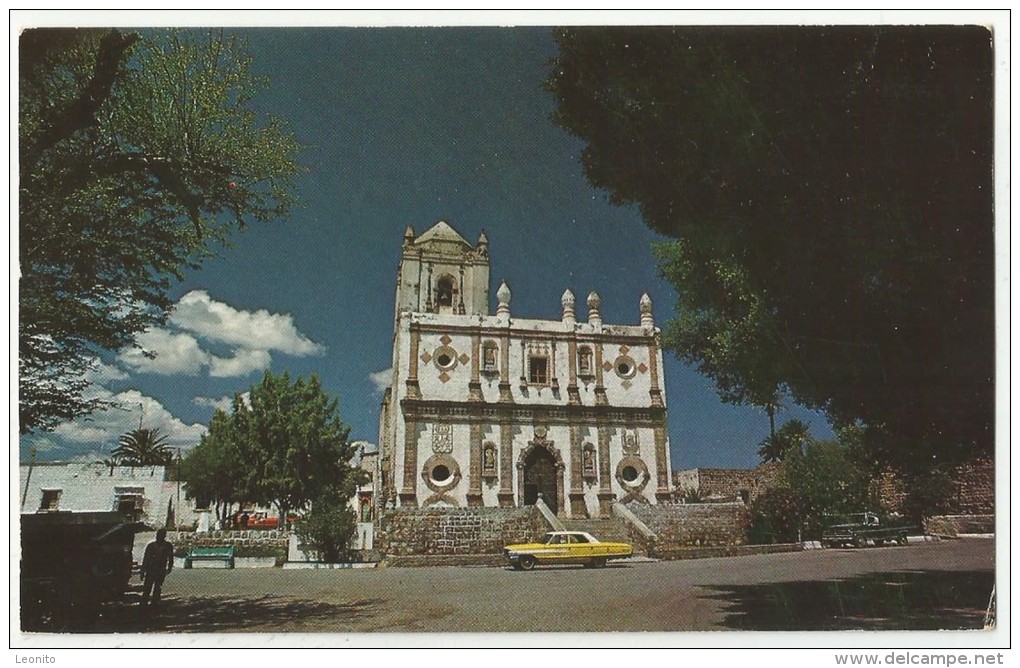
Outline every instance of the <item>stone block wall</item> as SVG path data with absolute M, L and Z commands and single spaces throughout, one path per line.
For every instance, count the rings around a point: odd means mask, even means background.
M 539 513 L 534 507 L 521 508 L 446 508 L 400 509 L 389 511 L 381 518 L 375 538 L 377 549 L 389 556 L 426 555 L 459 555 L 500 554 L 505 545 L 532 541 L 542 536 L 549 529 Z
M 680 504 L 661 504 L 656 506 L 632 504 L 629 508 L 656 536 L 653 552 L 671 552 L 682 548 L 701 547 L 731 547 L 745 544 L 749 515 L 746 505 L 741 502 L 726 503 Z
M 167 532 L 167 540 L 172 543 L 177 551 L 191 547 L 213 547 L 222 546 L 272 548 L 280 548 L 286 552 L 290 533 L 283 530 L 231 530 L 233 531 L 189 532 Z
M 947 509 L 955 514 L 966 515 L 980 515 L 994 513 L 995 497 L 994 463 L 990 460 L 981 458 L 959 466 L 952 473 L 953 488 L 947 501 Z M 891 471 L 887 471 L 875 482 L 875 489 L 883 506 L 891 512 L 903 512 L 907 494 L 906 483 Z
M 713 498 L 738 499 L 746 492 L 750 502 L 766 490 L 778 485 L 783 473 L 783 466 L 781 462 L 771 462 L 752 469 L 700 468 L 674 472 L 674 485 L 681 492 L 692 489 L 697 491 L 704 498 Z
M 995 506 L 995 494 L 994 463 L 987 459 L 980 459 L 957 468 L 954 474 L 955 494 L 953 501 L 953 510 L 959 514 L 976 515 L 993 513 Z
M 970 514 L 966 515 L 946 515 L 927 518 L 924 523 L 924 530 L 926 534 L 952 537 L 970 534 L 995 534 L 995 528 L 994 515 L 988 514 Z

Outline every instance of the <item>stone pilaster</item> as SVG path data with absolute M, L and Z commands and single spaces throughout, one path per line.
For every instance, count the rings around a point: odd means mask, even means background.
M 480 380 L 480 334 L 476 333 L 472 335 L 471 374 L 469 384 L 469 402 L 482 402 L 483 398 Z
M 405 423 L 404 442 L 403 483 L 400 495 L 400 506 L 405 507 L 417 507 L 416 493 L 418 469 L 418 422 L 414 419 L 407 419 Z
M 473 421 L 470 426 L 469 463 L 469 486 L 467 494 L 467 506 L 472 507 L 479 507 L 483 505 L 482 492 L 481 450 L 482 446 L 482 424 Z
M 611 480 L 612 473 L 610 463 L 610 434 L 612 427 L 600 421 L 597 428 L 598 432 L 598 442 L 599 490 L 598 497 L 601 517 L 610 517 L 612 504 L 615 499 L 615 495 L 612 491 Z
M 603 406 L 608 405 L 608 401 L 604 384 L 603 355 L 603 348 L 601 340 L 594 343 L 595 367 L 595 374 L 596 380 L 595 393 L 596 405 Z
M 580 405 L 581 403 L 577 380 L 577 344 L 576 339 L 572 336 L 568 342 L 569 374 L 567 390 L 568 394 L 568 404 L 573 405 Z
M 498 497 L 500 507 L 513 507 L 515 503 L 513 487 L 513 427 L 509 420 L 501 420 L 500 425 L 500 449 L 499 458 L 500 470 L 499 474 L 500 486 Z
M 648 346 L 649 356 L 650 378 L 650 388 L 649 392 L 652 407 L 664 407 L 659 381 L 659 337 L 656 333 L 652 338 Z
M 587 508 L 584 500 L 582 448 L 580 430 L 580 426 L 572 424 L 570 428 L 570 492 L 569 496 L 570 502 L 570 517 L 579 518 L 587 516 Z
M 510 340 L 509 331 L 501 337 L 500 358 L 499 403 L 512 403 L 513 400 L 509 378 L 509 358 Z
M 421 399 L 421 396 L 418 379 L 418 372 L 420 337 L 420 333 L 417 327 L 412 324 L 410 330 L 410 339 L 408 367 L 408 373 L 406 381 L 407 398 L 414 400 Z
M 667 431 L 665 426 L 657 426 L 654 430 L 655 460 L 656 460 L 657 481 L 656 498 L 660 502 L 669 500 L 671 496 L 669 487 L 670 483 L 670 471 L 667 463 L 668 459 L 667 444 Z

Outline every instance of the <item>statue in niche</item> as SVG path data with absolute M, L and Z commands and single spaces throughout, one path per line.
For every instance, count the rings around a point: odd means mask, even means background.
M 623 454 L 636 456 L 640 455 L 637 431 L 633 431 L 625 431 L 623 434 Z

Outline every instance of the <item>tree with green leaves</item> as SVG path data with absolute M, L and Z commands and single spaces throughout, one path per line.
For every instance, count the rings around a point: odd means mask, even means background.
M 724 400 L 767 407 L 769 398 L 782 395 L 825 412 L 836 425 L 863 423 L 871 455 L 903 471 L 956 462 L 993 449 L 995 352 L 993 262 L 993 60 L 990 31 L 978 26 L 790 27 L 663 27 L 571 28 L 555 31 L 559 49 L 548 83 L 557 100 L 556 122 L 585 142 L 581 158 L 588 180 L 620 205 L 636 205 L 650 228 L 672 239 L 657 245 L 661 273 L 678 291 L 677 315 L 664 326 L 664 346 L 714 380 Z
M 120 437 L 118 446 L 112 451 L 112 459 L 117 465 L 136 466 L 167 466 L 173 458 L 173 453 L 167 444 L 168 436 L 160 433 L 159 428 L 151 429 L 140 427 L 125 434 Z
M 279 120 L 258 115 L 250 104 L 265 82 L 251 73 L 250 60 L 238 40 L 221 32 L 123 32 L 113 29 L 38 29 L 23 31 L 19 41 L 19 419 L 22 434 L 52 428 L 56 423 L 90 413 L 108 404 L 88 394 L 89 376 L 101 352 L 133 345 L 137 334 L 165 321 L 171 303 L 167 293 L 171 285 L 227 241 L 230 234 L 254 221 L 270 221 L 286 216 L 291 207 L 298 146 Z
M 234 504 L 243 502 L 245 498 L 242 483 L 244 472 L 238 441 L 232 431 L 233 421 L 225 411 L 217 409 L 212 416 L 209 429 L 201 438 L 200 443 L 186 454 L 182 461 L 181 479 L 185 481 L 187 497 L 195 500 L 199 507 L 212 507 L 219 520 L 226 520 Z M 234 402 L 241 402 L 240 398 L 236 397 Z
M 879 511 L 878 502 L 872 492 L 870 472 L 860 465 L 846 445 L 835 440 L 819 440 L 808 442 L 804 450 L 790 450 L 784 460 L 786 482 L 789 488 L 795 491 L 800 501 L 799 508 L 805 536 L 817 536 L 832 518 L 867 510 Z
M 218 413 L 211 422 L 208 434 L 196 450 L 206 449 L 221 453 L 214 470 L 226 475 L 225 467 L 233 467 L 233 475 L 218 477 L 205 473 L 191 463 L 186 467 L 190 494 L 208 494 L 207 489 L 230 491 L 231 496 L 222 496 L 221 500 L 243 500 L 277 507 L 280 515 L 280 526 L 285 526 L 286 518 L 291 511 L 305 509 L 316 499 L 348 499 L 363 480 L 364 472 L 350 464 L 358 449 L 349 441 L 350 428 L 340 420 L 338 400 L 326 393 L 316 375 L 292 381 L 287 373 L 277 375 L 267 370 L 261 381 L 251 387 L 246 399 L 236 396 L 230 414 Z M 202 480 L 203 474 L 213 478 L 208 484 Z M 199 483 L 192 490 L 192 479 Z

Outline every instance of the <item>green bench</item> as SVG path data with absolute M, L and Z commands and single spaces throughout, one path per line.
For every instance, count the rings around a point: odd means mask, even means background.
M 233 569 L 235 566 L 235 548 L 232 546 L 226 547 L 191 547 L 184 559 L 184 569 L 192 569 L 194 561 L 223 561 L 227 563 L 227 567 Z

